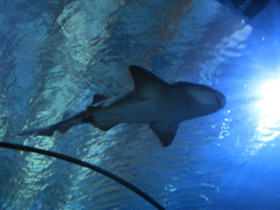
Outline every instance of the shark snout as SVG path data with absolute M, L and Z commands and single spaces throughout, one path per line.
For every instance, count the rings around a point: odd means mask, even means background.
M 224 108 L 226 104 L 226 100 L 225 96 L 221 93 L 218 93 L 216 97 L 217 100 L 219 104 L 220 108 Z

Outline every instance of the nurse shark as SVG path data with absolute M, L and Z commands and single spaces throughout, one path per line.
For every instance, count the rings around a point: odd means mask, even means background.
M 70 115 L 66 113 L 61 121 L 45 127 L 27 130 L 12 136 L 26 136 L 31 135 L 52 136 L 56 130 L 57 132 L 64 133 L 73 126 L 82 124 L 89 123 L 105 132 L 120 123 L 148 123 L 150 127 L 158 137 L 163 147 L 169 146 L 172 142 L 176 134 L 179 124 L 184 121 L 203 116 L 216 112 L 224 107 L 226 102 L 225 96 L 218 91 L 204 85 L 185 82 L 180 82 L 169 84 L 142 67 L 133 65 L 128 67 L 134 82 L 134 89 L 129 91 L 112 97 L 108 97 L 98 94 L 93 95 L 93 103 L 83 110 L 74 113 Z

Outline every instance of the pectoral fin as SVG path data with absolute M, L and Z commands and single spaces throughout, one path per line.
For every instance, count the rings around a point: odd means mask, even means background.
M 172 142 L 176 134 L 179 124 L 180 123 L 168 122 L 157 122 L 155 123 L 150 123 L 150 127 L 159 138 L 161 143 L 163 147 L 165 147 L 169 146 Z
M 91 123 L 92 125 L 98 128 L 103 131 L 107 131 L 113 127 L 117 125 L 118 124 L 107 122 L 94 122 L 94 119 Z

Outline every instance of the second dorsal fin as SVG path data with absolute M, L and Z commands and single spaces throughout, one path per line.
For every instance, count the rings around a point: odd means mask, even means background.
M 100 94 L 94 94 L 93 96 L 93 100 L 91 105 L 98 103 L 107 99 L 108 99 L 108 97 L 104 95 Z
M 73 115 L 74 113 L 75 115 L 75 111 L 71 110 L 68 110 L 63 113 L 63 118 L 61 119 L 65 119 Z

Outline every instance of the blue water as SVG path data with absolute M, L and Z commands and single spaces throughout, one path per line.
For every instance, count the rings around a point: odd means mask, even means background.
M 213 0 L 174 1 L 160 0 L 92 0 L 76 1 L 0 0 L 0 80 L 0 136 L 2 141 L 27 145 L 54 151 L 73 156 L 106 169 L 129 181 L 150 195 L 167 209 L 197 209 L 201 210 L 228 209 L 280 209 L 280 136 L 280 101 L 279 97 L 280 87 L 280 9 L 278 1 L 272 0 L 263 11 L 251 20 L 246 19 L 238 12 Z M 8 135 L 25 129 L 48 125 L 59 120 L 65 110 L 78 110 L 90 105 L 94 92 L 110 96 L 133 88 L 133 82 L 127 70 L 132 63 L 149 69 L 167 82 L 186 81 L 208 85 L 224 93 L 227 98 L 227 106 L 215 114 L 182 123 L 171 146 L 163 149 L 154 133 L 145 125 L 131 125 L 121 124 L 105 133 L 89 125 L 76 126 L 64 134 L 57 133 L 52 137 L 25 137 L 9 138 Z M 65 209 L 69 210 L 84 209 L 154 209 L 147 202 L 122 186 L 89 170 L 58 160 L 35 154 L 14 151 L 0 148 L 0 209 L 6 210 L 39 209 L 47 210 Z

